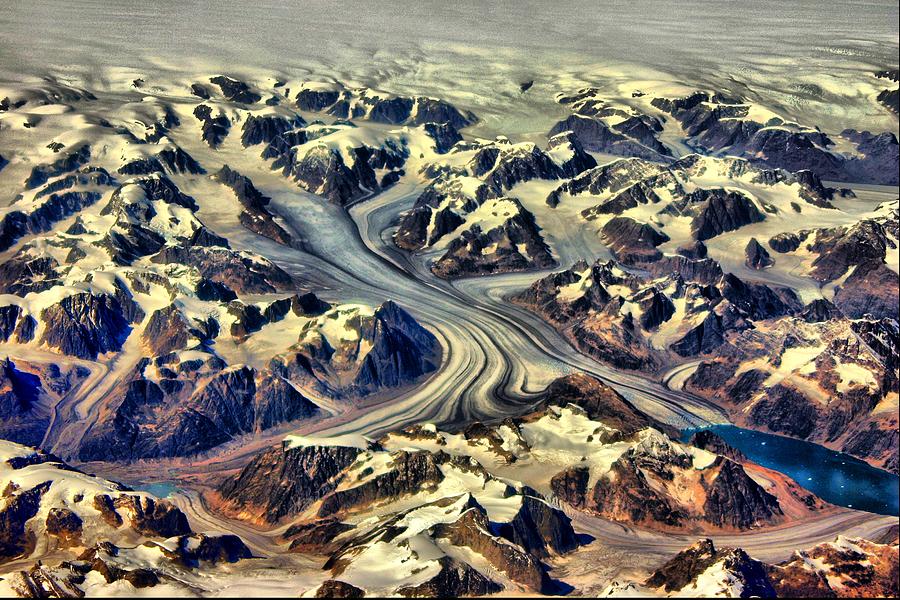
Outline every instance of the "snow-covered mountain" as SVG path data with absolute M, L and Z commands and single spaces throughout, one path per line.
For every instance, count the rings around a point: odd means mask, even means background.
M 86 595 L 135 594 L 142 589 L 151 588 L 157 593 L 189 594 L 202 589 L 202 579 L 216 576 L 218 563 L 228 564 L 251 558 L 253 554 L 240 538 L 230 534 L 194 532 L 185 514 L 170 502 L 82 472 L 39 450 L 4 441 L 0 445 L 0 484 L 4 489 L 0 513 L 0 560 L 18 559 L 16 571 L 5 567 L 0 586 L 3 596 L 40 597 L 82 597 Z M 50 565 L 29 557 L 43 557 Z
M 880 543 L 838 536 L 835 540 L 796 553 L 792 559 L 776 564 L 766 564 L 752 558 L 740 548 L 717 548 L 711 539 L 701 540 L 673 557 L 643 582 L 616 581 L 601 592 L 599 597 L 721 597 L 725 598 L 776 597 L 876 597 L 893 593 L 898 567 L 898 547 L 896 543 Z
M 325 567 L 335 579 L 322 585 L 349 585 L 368 594 L 439 593 L 478 595 L 505 590 L 516 592 L 550 592 L 557 586 L 548 575 L 544 559 L 573 552 L 584 542 L 559 505 L 619 522 L 669 531 L 707 530 L 714 531 L 742 530 L 784 522 L 785 514 L 814 513 L 826 506 L 788 479 L 749 462 L 672 440 L 666 433 L 672 429 L 647 416 L 604 384 L 579 374 L 555 382 L 538 411 L 493 425 L 474 423 L 457 432 L 443 431 L 430 424 L 412 426 L 372 441 L 356 435 L 332 439 L 288 437 L 282 445 L 256 456 L 241 472 L 222 483 L 214 500 L 229 515 L 264 523 L 291 525 L 282 531 L 293 549 L 328 556 Z
M 457 596 L 563 594 L 722 596 L 884 593 L 896 579 L 896 541 L 882 535 L 889 519 L 833 506 L 706 430 L 689 437 L 679 428 L 724 422 L 796 437 L 851 453 L 884 470 L 897 471 L 898 219 L 895 133 L 820 130 L 767 109 L 761 98 L 641 82 L 552 85 L 523 78 L 508 100 L 510 114 L 544 93 L 552 108 L 535 130 L 497 136 L 492 108 L 437 99 L 399 84 L 395 94 L 359 77 L 240 75 L 238 71 L 168 78 L 121 72 L 102 79 L 23 78 L 0 88 L 0 272 L 0 593 L 34 596 L 137 595 Z

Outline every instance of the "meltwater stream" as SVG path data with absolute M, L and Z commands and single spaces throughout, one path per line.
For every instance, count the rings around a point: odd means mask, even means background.
M 900 480 L 897 475 L 875 468 L 864 462 L 843 453 L 837 452 L 816 444 L 772 434 L 743 429 L 732 425 L 716 425 L 707 429 L 717 434 L 733 447 L 739 450 L 751 460 L 765 467 L 787 474 L 804 487 L 829 503 L 874 513 L 900 516 Z M 684 430 L 685 440 L 698 430 Z

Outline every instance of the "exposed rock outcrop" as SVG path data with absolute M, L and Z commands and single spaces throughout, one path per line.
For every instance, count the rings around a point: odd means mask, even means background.
M 306 446 L 302 447 L 275 448 L 259 455 L 235 477 L 227 480 L 218 490 L 230 511 L 265 522 L 274 523 L 285 517 L 295 516 L 335 489 L 341 473 L 356 460 L 360 451 L 357 447 L 337 446 Z
M 411 97 L 393 95 L 365 88 L 345 88 L 338 84 L 332 86 L 314 83 L 303 87 L 298 93 L 295 100 L 297 107 L 302 110 L 314 112 L 325 112 L 341 119 L 366 119 L 380 123 L 418 125 L 427 123 L 448 124 L 458 129 L 473 124 L 477 119 L 473 113 L 460 110 L 445 101 L 421 96 Z
M 222 169 L 214 175 L 215 179 L 233 190 L 238 200 L 244 208 L 239 218 L 242 225 L 252 231 L 285 245 L 290 245 L 293 241 L 292 236 L 280 225 L 276 221 L 267 207 L 271 199 L 263 194 L 255 187 L 250 179 L 224 165 Z
M 129 323 L 124 314 L 121 304 L 111 296 L 88 293 L 81 293 L 65 297 L 56 304 L 45 309 L 41 315 L 41 320 L 44 324 L 44 330 L 40 342 L 50 347 L 55 348 L 64 354 L 86 359 L 96 359 L 99 354 L 118 351 L 130 333 Z
M 724 585 L 724 592 L 731 591 L 743 597 L 774 597 L 776 592 L 768 578 L 766 571 L 766 565 L 753 559 L 740 549 L 717 549 L 711 540 L 706 539 L 677 554 L 656 571 L 644 584 L 650 588 L 661 588 L 667 592 L 688 592 L 693 589 L 701 596 L 707 588 L 703 587 L 700 580 L 715 570 L 720 571 L 722 579 L 703 583 Z
M 231 127 L 231 122 L 223 113 L 213 117 L 213 109 L 207 105 L 201 104 L 196 107 L 193 112 L 194 116 L 201 122 L 201 138 L 205 142 L 212 148 L 217 148 L 228 134 Z
M 834 143 L 829 137 L 816 128 L 805 127 L 774 116 L 765 123 L 753 120 L 750 115 L 751 103 L 717 93 L 696 92 L 688 96 L 674 99 L 654 98 L 652 104 L 672 116 L 681 123 L 691 143 L 710 153 L 725 152 L 731 155 L 744 157 L 759 164 L 791 170 L 810 170 L 825 179 L 897 185 L 898 143 L 894 134 L 887 132 L 881 135 L 862 138 L 847 137 L 856 142 L 858 155 L 849 157 L 831 150 Z
M 549 248 L 541 236 L 534 216 L 515 199 L 502 198 L 484 205 L 499 222 L 498 226 L 475 224 L 449 243 L 445 254 L 432 264 L 432 271 L 440 277 L 448 279 L 492 273 L 499 273 L 549 267 L 555 263 Z M 440 229 L 450 228 L 441 222 Z
M 755 238 L 751 238 L 745 249 L 745 264 L 752 269 L 765 269 L 775 264 L 775 261 L 764 248 Z
M 900 579 L 900 568 L 897 545 L 880 544 L 861 539 L 850 539 L 839 535 L 834 542 L 821 544 L 807 550 L 797 551 L 792 558 L 779 564 L 766 566 L 774 589 L 779 597 L 871 597 L 890 596 L 895 593 Z
M 145 375 L 153 367 L 144 359 L 133 373 L 111 392 L 112 401 L 107 415 L 100 419 L 82 439 L 79 450 L 81 460 L 103 460 L 113 448 L 119 460 L 173 456 L 188 456 L 203 452 L 237 437 L 270 428 L 283 423 L 313 418 L 320 410 L 283 378 L 242 365 L 223 369 L 210 360 L 203 370 L 191 372 L 185 363 L 174 364 L 181 372 L 163 371 L 165 376 L 156 382 Z M 157 368 L 166 366 L 162 361 Z

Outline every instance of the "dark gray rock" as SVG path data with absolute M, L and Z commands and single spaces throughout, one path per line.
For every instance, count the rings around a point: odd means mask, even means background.
M 130 378 L 110 392 L 114 400 L 109 414 L 104 414 L 83 438 L 79 450 L 80 460 L 103 460 L 112 451 L 119 460 L 196 455 L 240 436 L 257 432 L 288 422 L 311 418 L 318 415 L 320 410 L 286 381 L 268 371 L 258 372 L 249 366 L 226 368 L 210 359 L 204 372 L 191 373 L 183 368 L 180 375 L 170 372 L 158 384 L 143 377 L 145 363 L 137 368 Z
M 292 236 L 277 223 L 267 207 L 271 199 L 260 192 L 249 178 L 231 169 L 228 165 L 224 165 L 221 170 L 214 175 L 214 179 L 231 188 L 244 209 L 239 218 L 242 225 L 251 231 L 285 245 L 290 245 L 293 241 Z
M 775 288 L 760 284 L 743 281 L 732 274 L 726 274 L 723 278 L 720 290 L 723 296 L 736 308 L 753 320 L 762 320 L 782 316 L 795 314 L 802 309 L 802 304 L 794 291 L 787 288 Z
M 448 244 L 446 253 L 432 264 L 431 269 L 437 276 L 447 279 L 492 273 L 512 272 L 538 268 L 546 268 L 556 264 L 548 246 L 541 235 L 533 214 L 522 206 L 518 200 L 511 199 L 518 209 L 501 225 L 484 233 L 477 223 Z M 485 254 L 482 250 L 497 244 L 495 252 Z M 518 250 L 524 245 L 525 253 Z
M 856 141 L 858 155 L 848 157 L 831 150 L 832 140 L 818 130 L 781 127 L 784 122 L 759 123 L 746 118 L 749 113 L 749 106 L 741 101 L 721 95 L 697 92 L 687 97 L 678 99 L 655 98 L 652 103 L 678 120 L 690 138 L 690 143 L 709 153 L 721 152 L 746 158 L 752 162 L 766 166 L 786 169 L 793 172 L 807 170 L 824 179 L 888 185 L 896 185 L 898 180 L 898 143 L 893 133 L 888 132 Z
M 336 103 L 340 95 L 340 90 L 325 90 L 303 89 L 296 95 L 295 102 L 296 106 L 301 110 L 311 112 L 320 112 Z
M 372 347 L 365 357 L 355 378 L 353 384 L 362 393 L 371 393 L 387 387 L 396 387 L 409 384 L 422 376 L 435 370 L 440 364 L 441 347 L 435 336 L 415 321 L 412 316 L 392 301 L 387 301 L 375 311 L 373 323 L 370 330 L 362 332 L 363 337 L 371 341 Z
M 706 245 L 702 241 L 696 240 L 694 241 L 678 247 L 675 251 L 680 255 L 692 260 L 706 259 L 708 252 Z
M 896 318 L 900 309 L 900 282 L 898 282 L 898 274 L 881 262 L 869 261 L 856 266 L 851 274 L 838 289 L 834 296 L 834 304 L 844 314 L 851 318 L 859 318 L 869 315 L 875 318 Z
M 448 123 L 435 124 L 437 123 L 425 123 L 424 128 L 427 134 L 435 140 L 435 151 L 440 154 L 446 154 L 455 144 L 463 139 L 458 130 Z
M 801 240 L 799 235 L 794 233 L 787 232 L 783 233 L 777 234 L 768 240 L 768 245 L 775 251 L 781 253 L 786 253 L 793 252 L 800 247 Z
M 201 132 L 201 138 L 212 148 L 217 148 L 228 134 L 230 130 L 231 124 L 230 120 L 225 116 L 221 114 L 215 117 L 212 116 L 212 110 L 209 106 L 201 104 L 196 107 L 193 112 L 194 116 L 202 123 Z
M 41 405 L 41 397 L 45 394 L 40 377 L 32 373 L 18 369 L 13 361 L 7 358 L 0 363 L 0 438 L 31 446 L 40 446 L 50 422 L 48 411 Z
M 119 351 L 131 330 L 119 302 L 110 296 L 87 293 L 79 293 L 67 297 L 45 309 L 40 315 L 45 327 L 40 342 L 57 349 L 62 353 L 84 359 L 95 360 L 99 354 Z
M 78 191 L 59 194 L 53 193 L 30 213 L 14 210 L 6 213 L 0 221 L 0 251 L 4 251 L 10 248 L 23 236 L 47 232 L 58 222 L 67 218 L 86 207 L 93 205 L 101 198 L 101 193 L 92 191 Z
M 205 278 L 201 278 L 196 287 L 195 292 L 198 298 L 204 301 L 229 302 L 238 298 L 235 292 L 222 283 Z
M 812 301 L 804 307 L 802 311 L 798 316 L 808 322 L 813 323 L 829 321 L 829 320 L 842 318 L 843 314 L 834 304 L 823 298 L 819 298 Z
M 740 192 L 717 189 L 699 189 L 688 194 L 682 199 L 671 204 L 664 209 L 665 214 L 680 214 L 692 216 L 691 230 L 696 240 L 703 241 L 729 231 L 737 230 L 745 225 L 762 221 L 765 217 L 748 196 Z
M 806 246 L 811 252 L 819 254 L 812 264 L 811 275 L 817 280 L 825 282 L 832 281 L 844 275 L 851 266 L 867 263 L 880 263 L 884 261 L 889 243 L 884 225 L 875 220 L 865 219 L 851 226 L 816 230 L 813 243 Z
M 675 307 L 672 301 L 666 295 L 654 288 L 649 289 L 633 297 L 638 303 L 642 311 L 640 316 L 639 321 L 643 329 L 647 331 L 651 331 L 657 328 L 663 323 L 669 320 L 675 313 Z
M 325 517 L 340 514 L 353 509 L 366 507 L 374 503 L 397 499 L 420 492 L 424 489 L 433 487 L 443 481 L 444 477 L 439 467 L 442 457 L 426 451 L 400 451 L 392 455 L 393 461 L 391 469 L 372 478 L 357 486 L 331 491 L 323 499 L 318 511 L 318 517 Z
M 338 446 L 311 446 L 294 448 L 274 448 L 258 455 L 238 474 L 229 478 L 218 488 L 218 492 L 230 508 L 254 514 L 267 523 L 276 523 L 285 517 L 296 515 L 335 489 L 340 474 L 355 461 L 360 449 Z
M 91 154 L 91 147 L 87 144 L 83 144 L 76 149 L 50 164 L 35 166 L 32 170 L 28 178 L 25 182 L 26 189 L 34 189 L 46 183 L 49 179 L 78 169 L 84 165 L 90 160 Z
M 662 257 L 662 253 L 657 249 L 659 245 L 669 241 L 669 237 L 645 223 L 641 223 L 629 217 L 615 217 L 604 225 L 601 231 L 601 239 L 609 248 L 615 258 L 626 264 L 653 262 Z
M 783 514 L 776 498 L 767 492 L 747 474 L 739 464 L 720 455 L 713 464 L 720 467 L 719 474 L 706 491 L 707 497 L 703 507 L 705 519 L 717 526 L 744 529 L 768 522 L 774 517 Z
M 767 268 L 775 264 L 775 261 L 764 248 L 755 238 L 751 238 L 745 249 L 745 264 L 750 268 L 759 270 Z
M 590 151 L 623 156 L 632 156 L 652 160 L 658 160 L 663 156 L 670 156 L 670 151 L 654 138 L 653 148 L 648 147 L 636 140 L 630 138 L 626 135 L 611 128 L 602 121 L 581 115 L 572 115 L 558 122 L 548 132 L 549 136 L 568 131 L 573 133 L 586 150 Z
M 261 100 L 261 96 L 255 92 L 252 91 L 246 83 L 224 76 L 220 75 L 210 79 L 210 83 L 217 85 L 221 90 L 227 100 L 244 104 L 255 104 Z
M 38 198 L 50 195 L 76 186 L 93 187 L 113 186 L 117 185 L 115 178 L 111 176 L 107 170 L 101 167 L 87 165 L 72 173 L 48 183 L 35 192 L 34 197 Z
M 723 343 L 725 331 L 719 316 L 711 311 L 700 324 L 689 330 L 687 334 L 670 345 L 670 349 L 681 356 L 690 357 L 710 352 Z
M 544 500 L 529 495 L 525 495 L 518 513 L 511 521 L 499 525 L 497 532 L 503 537 L 520 546 L 528 553 L 540 558 L 550 557 L 551 553 L 561 555 L 573 551 L 580 545 L 571 524 L 571 520 L 561 511 L 550 506 Z
M 437 574 L 426 582 L 413 586 L 401 587 L 396 591 L 400 596 L 409 597 L 478 597 L 487 596 L 502 591 L 502 586 L 484 576 L 466 563 L 451 558 L 446 555 L 438 559 L 441 568 Z
M 210 91 L 205 85 L 197 83 L 193 83 L 191 86 L 191 93 L 196 96 L 202 99 L 206 100 L 210 99 Z
M 275 138 L 289 131 L 306 125 L 305 121 L 299 116 L 289 117 L 274 115 L 263 115 L 259 116 L 248 114 L 243 124 L 241 141 L 243 146 L 247 147 L 263 143 L 269 144 Z

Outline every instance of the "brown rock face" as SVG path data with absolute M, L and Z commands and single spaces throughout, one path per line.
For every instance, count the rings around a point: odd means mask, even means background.
M 179 509 L 167 501 L 135 496 L 121 496 L 115 500 L 115 507 L 125 510 L 131 514 L 131 527 L 143 535 L 168 537 L 192 533 L 186 517 Z
M 299 514 L 310 505 L 335 489 L 337 478 L 356 458 L 360 451 L 356 448 L 335 446 L 331 447 L 310 446 L 290 449 L 274 448 L 258 456 L 237 475 L 226 480 L 218 490 L 229 509 L 272 524 L 287 516 Z
M 860 539 L 848 539 L 840 537 L 835 542 L 821 544 L 811 549 L 797 552 L 793 558 L 782 563 L 768 567 L 768 574 L 779 597 L 896 597 L 900 581 L 900 568 L 898 564 L 898 545 L 880 544 Z
M 748 459 L 738 450 L 730 446 L 718 435 L 708 430 L 702 430 L 693 434 L 688 443 L 693 446 L 728 458 L 737 463 L 742 463 Z
M 701 574 L 716 563 L 723 562 L 722 568 L 729 572 L 733 578 L 740 581 L 743 588 L 742 597 L 775 597 L 775 592 L 768 578 L 765 565 L 751 558 L 742 549 L 716 549 L 711 539 L 704 539 L 679 553 L 652 574 L 644 585 L 655 589 L 662 588 L 667 592 L 679 591 L 695 581 Z
M 751 238 L 745 249 L 745 264 L 750 268 L 759 270 L 767 268 L 775 264 L 775 261 L 761 244 L 755 238 Z
M 133 587 L 138 588 L 153 587 L 159 583 L 159 578 L 155 572 L 149 569 L 142 568 L 138 568 L 126 572 L 123 579 L 129 582 Z
M 530 554 L 540 558 L 546 558 L 552 553 L 560 555 L 576 550 L 579 544 L 569 518 L 562 512 L 553 508 L 541 499 L 526 495 L 523 499 L 521 508 L 511 522 L 500 524 L 497 530 L 501 536 L 519 545 Z
M 709 567 L 716 562 L 718 554 L 711 539 L 706 539 L 698 542 L 689 548 L 679 553 L 654 572 L 646 582 L 649 587 L 656 588 L 662 587 L 669 592 L 683 588 Z
M 551 488 L 555 496 L 564 502 L 576 508 L 584 508 L 585 504 L 590 474 L 589 468 L 584 467 L 570 467 L 570 468 L 554 476 L 551 480 Z
M 51 535 L 58 537 L 60 547 L 65 548 L 81 546 L 82 520 L 77 514 L 66 508 L 52 508 L 49 512 L 46 522 L 47 532 Z
M 660 523 L 670 526 L 681 526 L 687 517 L 685 513 L 674 506 L 667 497 L 654 489 L 643 472 L 635 466 L 633 459 L 622 457 L 614 463 L 609 473 L 600 478 L 593 489 L 589 506 L 593 512 L 618 520 L 623 520 L 634 523 Z
M 843 313 L 852 318 L 860 318 L 866 315 L 871 315 L 877 318 L 891 318 L 897 315 L 900 308 L 900 280 L 899 275 L 881 262 L 871 261 L 857 266 L 852 273 L 839 288 L 834 297 L 834 303 Z
M 361 598 L 365 596 L 364 590 L 347 583 L 334 579 L 330 579 L 322 583 L 316 592 L 315 597 L 318 598 Z
M 34 542 L 34 535 L 24 527 L 26 522 L 37 514 L 43 496 L 50 488 L 53 482 L 47 481 L 28 490 L 16 493 L 7 499 L 5 505 L 0 511 L 0 560 L 15 557 L 20 555 L 33 546 Z
M 599 421 L 620 432 L 623 439 L 644 428 L 651 427 L 677 438 L 678 434 L 674 428 L 658 421 L 639 410 L 609 386 L 592 377 L 582 373 L 577 373 L 554 380 L 545 392 L 544 403 L 561 406 L 571 403 L 580 406 L 592 420 Z
M 742 465 L 722 456 L 703 469 L 695 469 L 693 459 L 684 449 L 655 434 L 626 452 L 612 464 L 609 472 L 600 475 L 593 487 L 589 487 L 590 471 L 585 467 L 572 467 L 552 477 L 551 488 L 559 499 L 579 509 L 613 520 L 667 529 L 700 525 L 728 529 L 744 529 L 776 522 L 784 516 L 777 498 L 767 492 L 748 475 Z M 683 490 L 692 490 L 690 502 L 683 499 Z
M 486 534 L 490 529 L 490 525 L 484 512 L 477 510 L 469 510 L 453 523 L 436 525 L 433 530 L 434 537 L 443 538 L 456 546 L 466 546 L 482 556 L 493 566 L 506 574 L 509 578 L 539 593 L 549 581 L 539 561 L 534 557 L 522 551 L 518 547 L 500 541 Z
M 110 496 L 104 494 L 102 495 L 95 495 L 93 501 L 93 507 L 100 512 L 102 517 L 106 523 L 115 528 L 122 526 L 123 520 L 116 510 L 114 502 Z
M 332 493 L 325 498 L 319 510 L 319 515 L 324 517 L 349 510 L 383 500 L 395 499 L 405 494 L 415 493 L 421 489 L 435 486 L 443 480 L 443 475 L 439 467 L 437 455 L 423 451 L 421 452 L 401 452 L 394 456 L 394 465 L 391 470 L 372 479 L 361 485 Z
M 167 307 L 159 309 L 153 312 L 143 334 L 144 342 L 154 355 L 161 355 L 185 347 L 190 337 L 189 330 L 189 325 L 176 306 L 172 304 Z
M 416 586 L 404 587 L 397 590 L 398 594 L 405 597 L 480 597 L 499 592 L 503 589 L 500 585 L 492 581 L 467 564 L 455 560 L 449 557 L 442 557 L 438 559 L 441 568 L 437 575 L 425 582 Z
M 639 222 L 629 217 L 617 216 L 607 222 L 601 230 L 602 240 L 608 246 L 615 257 L 625 264 L 636 264 L 653 262 L 661 258 L 662 254 L 656 247 L 669 240 L 668 236 L 658 231 L 648 224 Z
M 139 533 L 149 536 L 169 537 L 192 533 L 186 517 L 179 509 L 166 500 L 157 500 L 147 497 L 123 494 L 114 499 L 107 495 L 95 495 L 93 502 L 94 508 L 101 512 L 101 516 L 110 526 L 119 528 L 124 522 L 121 512 L 127 517 L 132 528 Z
M 340 547 L 341 542 L 336 542 L 335 538 L 341 534 L 354 529 L 352 525 L 346 524 L 334 519 L 327 519 L 306 523 L 297 524 L 288 528 L 283 537 L 291 540 L 290 551 L 302 553 L 325 554 L 337 551 Z

